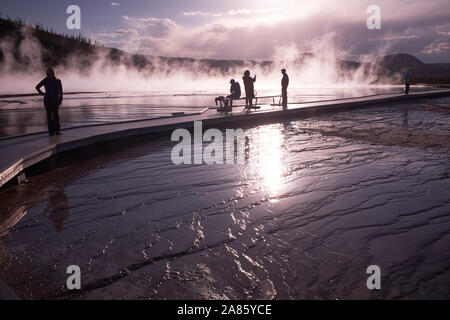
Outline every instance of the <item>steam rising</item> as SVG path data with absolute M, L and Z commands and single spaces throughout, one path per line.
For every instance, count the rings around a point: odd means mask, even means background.
M 57 75 L 63 82 L 65 90 L 73 92 L 84 91 L 162 91 L 179 92 L 224 91 L 228 89 L 229 78 L 234 78 L 240 82 L 244 70 L 248 69 L 258 76 L 257 89 L 278 90 L 280 86 L 280 68 L 287 68 L 291 81 L 291 87 L 318 86 L 364 86 L 373 83 L 376 79 L 377 69 L 371 64 L 344 64 L 339 61 L 346 53 L 337 50 L 333 42 L 334 35 L 330 33 L 307 44 L 301 45 L 291 43 L 290 45 L 277 47 L 271 62 L 259 63 L 245 60 L 241 65 L 235 64 L 225 68 L 211 68 L 210 63 L 201 60 L 185 59 L 169 60 L 159 57 L 139 56 L 149 62 L 146 67 L 140 68 L 132 63 L 136 56 L 125 54 L 119 57 L 119 61 L 112 61 L 110 49 L 95 47 L 93 54 L 87 57 L 81 57 L 74 55 L 63 65 L 56 66 Z M 17 49 L 11 39 L 3 40 L 0 45 L 3 55 L 3 61 L 0 65 L 0 94 L 25 93 L 34 92 L 34 86 L 44 77 L 47 66 L 42 64 L 42 60 L 45 50 L 31 33 L 29 28 L 23 27 L 21 31 L 24 38 Z M 18 65 L 13 52 L 27 63 Z M 227 64 L 223 61 L 219 63 Z

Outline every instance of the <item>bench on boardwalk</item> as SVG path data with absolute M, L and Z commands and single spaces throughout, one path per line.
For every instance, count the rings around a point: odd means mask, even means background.
M 247 106 L 245 104 L 246 98 L 244 97 L 245 98 L 235 99 L 228 99 L 226 98 L 222 100 L 218 100 L 220 106 L 216 109 L 221 112 L 227 112 L 232 111 L 232 107 L 243 107 Z M 282 106 L 282 96 L 280 95 L 276 95 L 272 96 L 263 96 L 255 97 L 253 100 L 253 105 L 250 109 L 261 109 L 261 104 L 257 102 L 263 100 L 268 99 L 272 99 L 272 103 L 269 105 L 274 106 Z M 235 102 L 236 101 L 242 101 L 245 103 L 231 106 L 231 102 Z M 276 99 L 278 99 L 278 102 L 276 102 Z

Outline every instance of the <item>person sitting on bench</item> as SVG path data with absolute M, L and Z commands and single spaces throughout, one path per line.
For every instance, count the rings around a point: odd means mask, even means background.
M 231 94 L 226 98 L 230 99 L 230 105 L 232 108 L 233 102 L 232 100 L 240 99 L 241 97 L 241 89 L 240 84 L 233 79 L 231 79 L 230 82 L 231 86 L 230 88 L 230 92 Z
M 230 84 L 231 84 L 230 91 L 230 95 L 226 97 L 222 96 L 216 98 L 215 100 L 216 106 L 218 106 L 218 102 L 222 102 L 223 106 L 226 110 L 230 110 L 231 109 L 233 104 L 233 100 L 238 99 L 240 99 L 241 95 L 241 89 L 239 83 L 237 82 L 233 79 L 231 79 Z

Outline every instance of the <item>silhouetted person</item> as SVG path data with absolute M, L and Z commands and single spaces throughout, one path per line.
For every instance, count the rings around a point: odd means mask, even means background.
M 240 99 L 241 95 L 241 89 L 240 84 L 233 79 L 231 79 L 230 82 L 231 86 L 230 88 L 230 92 L 231 94 L 225 97 L 224 96 L 220 96 L 215 99 L 216 105 L 217 106 L 219 101 L 223 102 L 223 105 L 225 109 L 225 111 L 231 111 L 233 104 L 233 100 Z
M 410 75 L 409 72 L 407 72 L 404 77 L 403 79 L 405 86 L 405 94 L 409 94 L 409 92 L 412 80 Z
M 215 99 L 216 106 L 220 105 L 218 104 L 220 101 L 224 101 L 222 102 L 226 103 L 224 102 L 226 98 L 224 97 L 226 96 L 220 96 Z
M 52 68 L 48 68 L 47 73 L 47 77 L 42 80 L 36 87 L 36 90 L 40 93 L 38 94 L 44 95 L 44 104 L 46 111 L 47 115 L 48 129 L 50 136 L 57 134 L 58 135 L 62 133 L 60 133 L 59 112 L 59 108 L 62 102 L 63 98 L 63 93 L 62 84 L 60 80 L 56 78 L 55 70 Z M 45 88 L 45 94 L 40 90 L 43 85 Z
M 69 214 L 68 200 L 66 195 L 63 191 L 59 191 L 51 197 L 45 209 L 44 208 L 44 213 L 47 217 L 53 221 L 55 229 L 59 232 L 63 231 L 64 225 L 64 221 L 68 218 Z
M 283 68 L 281 71 L 283 75 L 282 82 L 281 80 L 282 92 L 282 103 L 283 109 L 287 109 L 288 102 L 287 91 L 289 84 L 289 77 L 286 72 L 286 69 Z
M 244 74 L 243 79 L 245 89 L 246 97 L 246 108 L 252 108 L 253 106 L 252 102 L 255 97 L 254 86 L 255 81 L 256 83 L 256 74 L 253 78 L 251 77 L 250 76 L 250 71 L 246 70 Z
M 240 99 L 241 95 L 241 89 L 240 84 L 233 79 L 231 79 L 230 82 L 231 86 L 230 88 L 230 92 L 231 94 L 226 98 L 230 99 L 230 106 L 234 105 L 232 100 Z

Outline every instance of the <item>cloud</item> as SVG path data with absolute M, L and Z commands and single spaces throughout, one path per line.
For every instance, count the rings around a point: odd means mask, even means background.
M 221 17 L 224 15 L 220 13 L 205 12 L 203 11 L 190 11 L 188 12 L 183 12 L 183 15 L 186 16 L 193 16 L 210 17 Z
M 413 39 L 418 37 L 415 35 L 387 35 L 383 37 L 382 38 L 382 39 L 388 41 L 392 40 L 409 39 Z
M 423 53 L 427 54 L 442 53 L 450 53 L 450 42 L 448 41 L 444 41 L 440 42 L 434 42 L 426 46 L 422 52 Z
M 229 31 L 229 29 L 225 26 L 221 24 L 213 24 L 215 25 L 211 25 L 209 29 L 209 32 L 216 33 L 225 33 Z
M 253 13 L 253 10 L 247 9 L 243 8 L 245 9 L 236 9 L 238 10 L 233 9 L 228 12 L 228 15 L 232 16 L 237 15 L 248 15 Z
M 180 28 L 174 20 L 166 18 L 142 17 L 131 17 L 124 15 L 122 18 L 126 28 L 117 29 L 110 33 L 101 33 L 96 36 L 98 43 L 108 46 L 119 48 L 132 53 L 137 53 L 159 55 L 167 54 L 173 46 L 171 38 Z
M 123 38 L 128 37 L 135 37 L 139 36 L 139 34 L 138 30 L 132 29 L 118 29 L 113 32 L 109 33 L 101 33 L 97 35 L 99 37 L 103 39 L 108 39 L 112 41 L 115 39 Z
M 446 26 L 439 26 L 435 28 L 435 30 L 438 34 L 443 35 L 450 36 L 450 31 L 443 31 L 441 30 L 445 28 L 448 30 L 450 29 L 450 24 Z
M 172 32 L 178 30 L 179 28 L 175 21 L 167 18 L 159 19 L 161 18 L 141 18 L 137 19 L 128 19 L 129 23 L 131 20 L 131 25 L 141 31 L 146 32 L 149 36 L 154 37 L 161 38 L 167 36 Z
M 243 8 L 245 9 L 230 9 L 232 10 L 228 11 L 228 15 L 232 16 L 241 15 L 257 15 L 270 13 L 277 12 L 283 10 L 280 8 L 273 8 L 263 9 L 257 10 L 247 9 Z
M 119 30 L 110 34 L 99 34 L 97 41 L 113 45 L 114 40 L 120 48 L 135 53 L 157 54 L 167 56 L 184 56 L 196 58 L 239 59 L 257 59 L 261 60 L 272 59 L 278 46 L 288 46 L 292 43 L 296 44 L 300 50 L 317 50 L 307 45 L 333 30 L 335 43 L 344 58 L 355 59 L 359 56 L 379 55 L 398 52 L 414 54 L 426 61 L 445 60 L 444 52 L 445 46 L 429 45 L 435 43 L 441 43 L 448 38 L 450 7 L 447 0 L 423 1 L 400 0 L 396 1 L 379 0 L 382 16 L 382 30 L 367 30 L 366 25 L 366 8 L 371 2 L 367 0 L 348 0 L 343 5 L 341 1 L 316 0 L 312 2 L 303 2 L 284 0 L 282 8 L 232 9 L 222 13 L 201 11 L 193 11 L 183 12 L 183 16 L 204 18 L 195 20 L 197 24 L 179 25 L 174 19 L 149 17 L 135 17 L 123 16 L 123 21 L 126 25 L 127 35 L 121 35 Z
M 279 8 L 274 8 L 260 9 L 258 10 L 242 8 L 243 9 L 232 9 L 225 13 L 217 13 L 201 11 L 191 11 L 183 12 L 184 17 L 185 16 L 189 16 L 196 17 L 194 16 L 207 17 L 223 17 L 228 15 L 229 16 L 239 16 L 258 15 L 267 14 L 280 11 L 283 9 Z
M 111 2 L 110 5 L 113 6 L 120 6 L 120 3 L 115 2 Z

